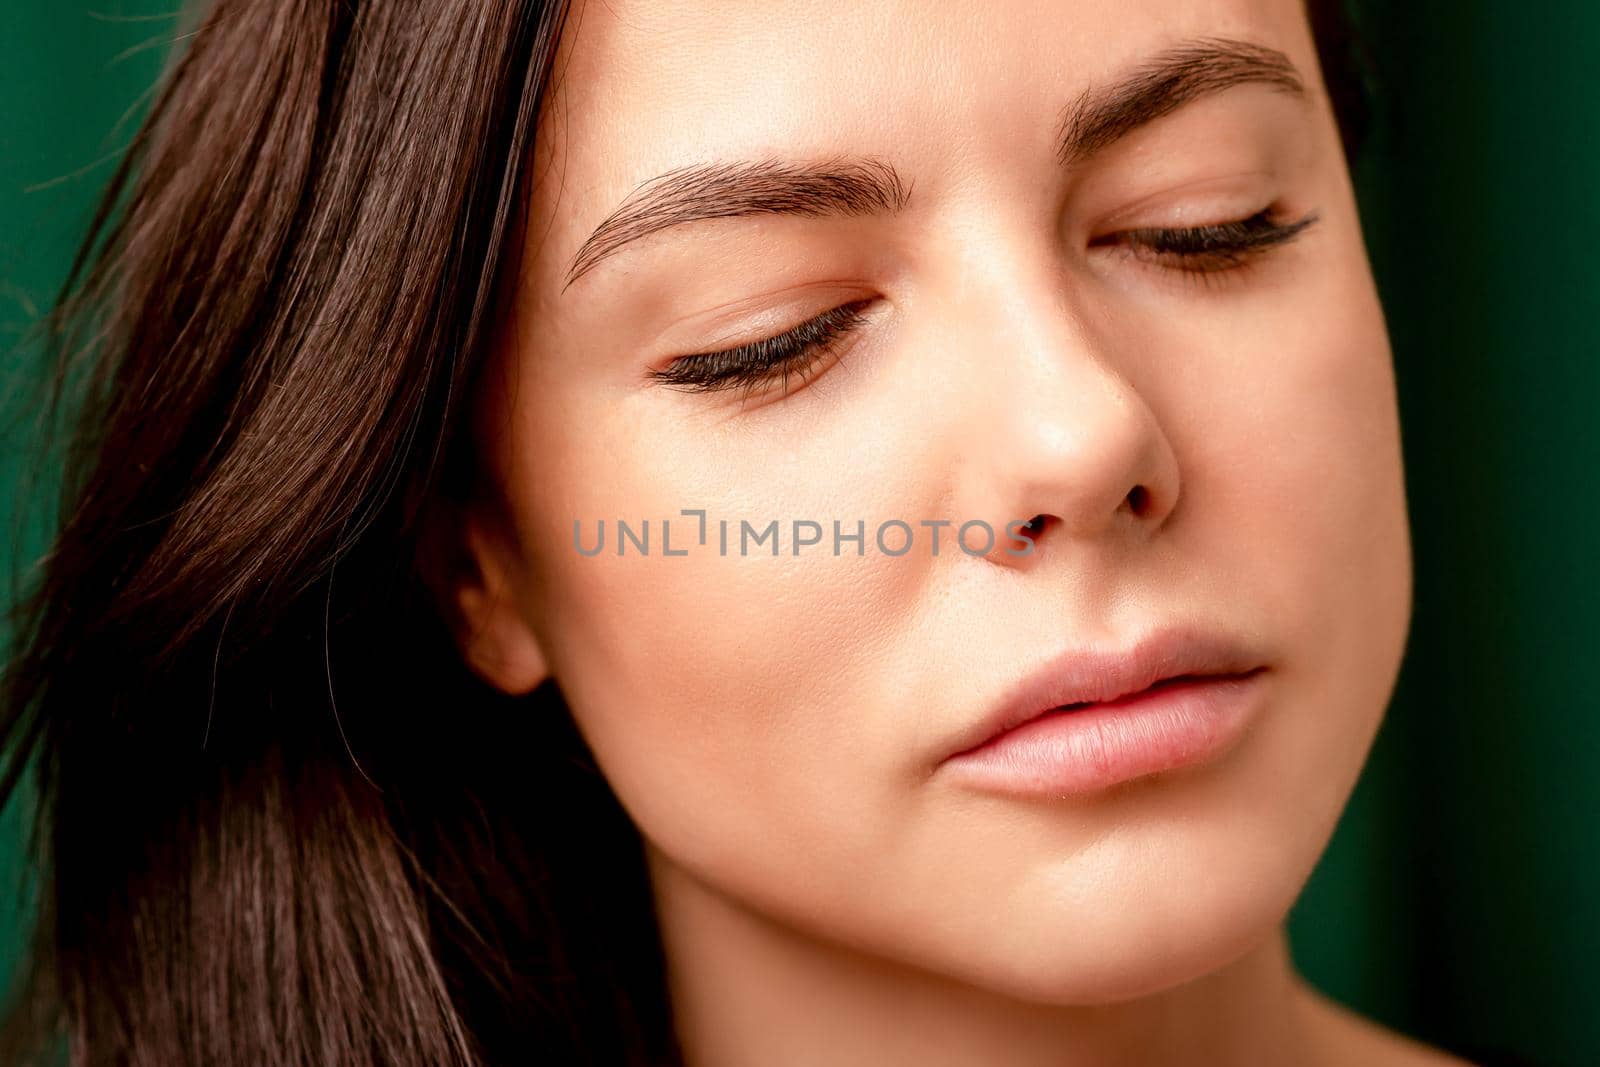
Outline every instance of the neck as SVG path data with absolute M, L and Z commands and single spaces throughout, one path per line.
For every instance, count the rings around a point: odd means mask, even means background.
M 1066 1005 L 1027 1003 L 865 954 L 776 923 L 733 903 L 650 850 L 651 873 L 667 962 L 675 1023 L 688 1067 L 731 1067 L 759 1062 L 774 1067 L 823 1063 L 844 1067 L 910 1062 L 931 1067 L 993 1063 L 1017 1067 L 1067 1067 L 1111 1063 L 1134 1065 L 1185 1062 L 1233 1064 L 1315 1063 L 1311 995 L 1292 967 L 1281 928 L 1241 958 L 1218 971 L 1156 994 L 1111 1005 Z

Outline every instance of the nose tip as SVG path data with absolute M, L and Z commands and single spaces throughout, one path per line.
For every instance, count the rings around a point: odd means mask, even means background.
M 1050 525 L 1078 538 L 1102 537 L 1117 526 L 1151 529 L 1160 525 L 1177 501 L 1178 467 L 1168 440 L 1150 409 L 1130 387 L 1122 386 L 1116 400 L 1052 418 L 1049 425 L 1038 427 L 1030 444 L 1024 444 L 1022 460 L 1027 468 L 1021 483 L 1025 496 L 1019 501 L 1034 517 L 1042 534 Z
M 1148 537 L 1164 526 L 1179 498 L 1179 469 L 1173 448 L 1154 412 L 1132 385 L 1113 372 L 1100 367 L 1098 388 L 1083 389 L 1081 374 L 1071 374 L 1081 385 L 1072 391 L 1047 389 L 1027 393 L 1021 407 L 1013 407 L 1004 446 L 987 475 L 1007 500 L 1007 532 L 1012 535 L 1010 557 L 1031 555 L 1045 544 L 1060 541 L 1098 542 Z

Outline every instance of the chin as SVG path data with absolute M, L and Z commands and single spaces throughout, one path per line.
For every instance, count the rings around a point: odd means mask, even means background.
M 1221 971 L 1275 939 L 1287 908 L 1287 901 L 1280 907 L 1245 909 L 1210 916 L 1201 908 L 1171 924 L 1152 923 L 1147 917 L 1103 916 L 1054 930 L 1054 938 L 1034 937 L 1030 955 L 995 960 L 993 969 L 976 979 L 983 987 L 1024 1002 L 1063 1006 L 1109 1006 L 1159 994 Z
M 1276 938 L 1317 857 L 1300 841 L 1270 843 L 1271 823 L 1211 825 L 1206 832 L 1192 826 L 1178 839 L 1129 835 L 1041 874 L 1012 897 L 1003 932 L 991 928 L 976 958 L 988 961 L 976 983 L 1023 1001 L 1051 1005 L 1111 1005 L 1164 992 L 1225 969 Z

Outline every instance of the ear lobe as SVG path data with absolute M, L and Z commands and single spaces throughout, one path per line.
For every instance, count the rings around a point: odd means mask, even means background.
M 436 514 L 425 538 L 433 543 L 425 549 L 433 558 L 429 583 L 449 621 L 459 649 L 468 666 L 484 680 L 510 696 L 530 692 L 549 676 L 548 666 L 537 637 L 522 610 L 515 577 L 521 568 L 511 538 L 474 504 L 464 504 L 449 519 Z

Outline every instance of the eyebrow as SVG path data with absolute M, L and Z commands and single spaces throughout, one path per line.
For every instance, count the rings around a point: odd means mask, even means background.
M 838 156 L 811 162 L 776 159 L 691 164 L 645 181 L 593 231 L 574 256 L 563 291 L 603 260 L 632 242 L 669 228 L 710 219 L 765 215 L 840 217 L 896 213 L 904 208 L 912 191 L 889 163 L 872 158 Z M 1302 98 L 1308 93 L 1291 60 L 1281 51 L 1249 42 L 1224 38 L 1202 38 L 1187 41 L 1154 55 L 1111 84 L 1086 89 L 1064 109 L 1058 126 L 1056 159 L 1064 166 L 1080 162 L 1146 125 L 1194 101 L 1243 84 L 1261 84 Z

